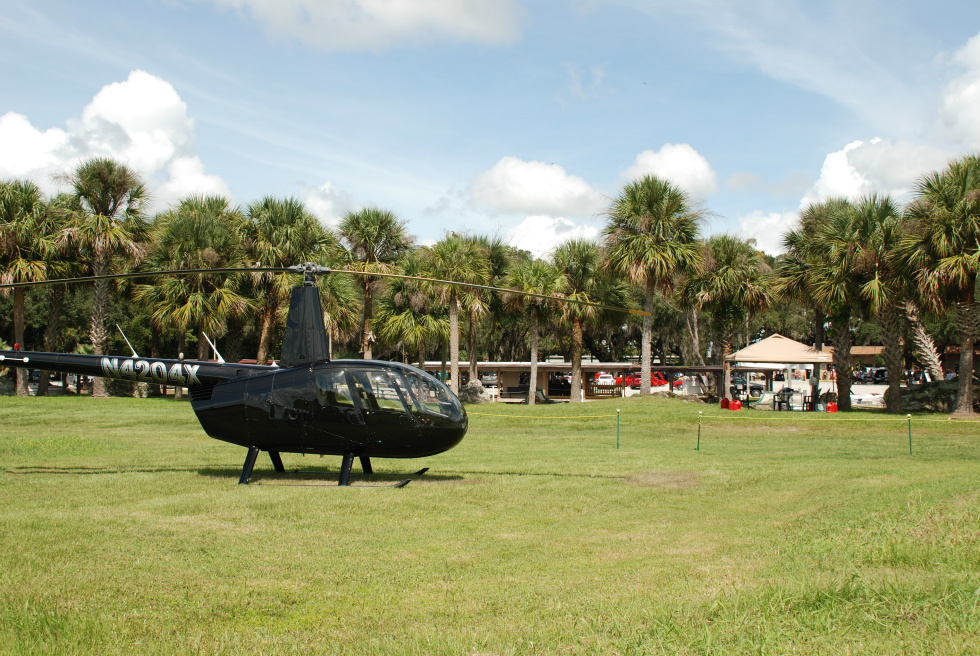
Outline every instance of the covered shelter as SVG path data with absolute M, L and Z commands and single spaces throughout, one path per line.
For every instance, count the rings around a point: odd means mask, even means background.
M 789 380 L 790 365 L 804 365 L 804 368 L 813 370 L 813 375 L 819 379 L 819 369 L 821 365 L 827 366 L 832 363 L 832 349 L 820 350 L 778 334 L 774 334 L 726 357 L 724 364 L 724 397 L 730 398 L 731 367 L 736 366 L 743 370 L 767 371 L 767 389 L 771 391 L 771 376 L 773 371 L 783 369 L 787 371 L 786 379 Z

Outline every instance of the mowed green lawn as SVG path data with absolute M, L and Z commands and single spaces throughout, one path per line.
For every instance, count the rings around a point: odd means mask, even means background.
M 499 405 L 470 407 L 470 434 L 449 453 L 422 460 L 376 460 L 377 477 L 388 483 L 427 465 L 432 471 L 403 489 L 334 487 L 339 459 L 283 455 L 286 466 L 332 474 L 277 476 L 263 453 L 249 487 L 236 485 L 246 450 L 207 438 L 186 401 L 87 398 L 0 399 L 0 575 L 0 653 L 255 654 L 491 654 L 976 653 L 980 645 L 980 424 L 913 419 L 913 455 L 909 456 L 907 423 L 865 414 L 807 416 L 757 411 L 734 413 L 657 398 L 529 408 Z M 615 408 L 622 408 L 620 448 L 616 446 Z M 706 413 L 698 452 L 698 408 Z

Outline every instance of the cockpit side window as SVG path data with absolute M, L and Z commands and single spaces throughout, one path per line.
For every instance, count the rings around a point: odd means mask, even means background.
M 318 401 L 321 406 L 350 407 L 354 405 L 349 387 L 343 370 L 317 370 L 315 374 Z

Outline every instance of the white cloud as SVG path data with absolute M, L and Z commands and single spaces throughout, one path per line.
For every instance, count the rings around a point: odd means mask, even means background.
M 658 151 L 646 150 L 638 154 L 633 164 L 622 172 L 623 179 L 632 180 L 647 175 L 654 175 L 669 180 L 683 189 L 695 200 L 703 200 L 718 190 L 717 175 L 706 159 L 687 143 L 676 144 L 667 143 Z
M 125 81 L 110 84 L 102 88 L 82 111 L 81 117 L 66 120 L 67 130 L 52 128 L 42 131 L 34 127 L 26 116 L 10 112 L 0 117 L 0 177 L 31 179 L 50 195 L 59 189 L 54 177 L 67 171 L 84 159 L 100 156 L 113 158 L 139 171 L 149 183 L 154 195 L 152 208 L 160 209 L 183 196 L 195 193 L 229 195 L 229 188 L 220 177 L 206 174 L 202 162 L 194 154 L 194 124 L 187 112 L 187 107 L 170 83 L 143 71 L 134 70 Z
M 59 166 L 68 148 L 69 137 L 65 131 L 56 128 L 52 128 L 42 132 L 32 126 L 26 116 L 9 112 L 0 117 L 0 176 L 8 178 L 26 178 L 39 171 L 52 172 Z M 48 180 L 36 180 L 39 185 Z
M 509 156 L 503 158 L 489 170 L 477 175 L 466 192 L 473 204 L 500 212 L 510 212 L 531 215 L 566 216 L 587 217 L 602 211 L 606 204 L 602 194 L 581 177 L 567 174 L 561 166 L 534 161 L 528 162 Z
M 337 226 L 347 211 L 355 210 L 355 203 L 351 195 L 338 189 L 328 181 L 316 187 L 304 187 L 301 193 L 301 198 L 306 208 L 316 216 L 325 224 L 331 226 Z
M 584 239 L 596 239 L 599 235 L 599 229 L 585 224 L 580 224 L 565 218 L 535 215 L 526 217 L 524 221 L 508 232 L 508 243 L 513 247 L 529 251 L 537 258 L 546 258 L 561 243 L 571 238 Z
M 439 41 L 491 43 L 511 43 L 520 35 L 521 11 L 513 0 L 211 0 L 215 5 L 246 12 L 273 37 L 298 40 L 308 45 L 330 50 L 383 50 L 397 45 Z
M 783 235 L 794 226 L 798 219 L 798 212 L 773 212 L 767 213 L 760 211 L 753 211 L 747 215 L 739 217 L 740 225 L 740 233 L 742 237 L 747 239 L 752 238 L 756 240 L 757 247 L 767 253 L 774 255 L 784 252 L 782 243 Z
M 160 208 L 178 203 L 182 199 L 192 194 L 209 195 L 218 195 L 231 198 L 231 190 L 220 176 L 206 174 L 201 160 L 196 157 L 180 157 L 173 160 L 168 167 L 169 178 L 154 194 L 155 207 Z
M 964 74 L 951 80 L 941 95 L 938 112 L 940 122 L 956 142 L 971 148 L 980 148 L 980 34 L 970 38 L 965 46 L 956 53 L 955 61 L 964 66 L 966 70 Z
M 840 150 L 827 155 L 821 169 L 820 177 L 801 200 L 801 207 L 813 202 L 819 202 L 839 195 L 852 200 L 871 193 L 891 194 L 898 202 L 907 200 L 917 179 L 932 170 L 941 168 L 953 157 L 950 153 L 931 146 L 921 146 L 902 141 L 895 142 L 885 139 L 876 138 L 869 141 L 853 141 Z

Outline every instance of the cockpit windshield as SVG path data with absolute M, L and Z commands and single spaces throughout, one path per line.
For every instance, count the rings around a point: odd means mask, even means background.
M 453 395 L 449 388 L 432 376 L 416 368 L 407 366 L 396 371 L 403 380 L 412 402 L 418 411 L 428 414 L 446 417 L 454 421 L 460 421 L 463 416 L 462 406 L 458 399 Z

